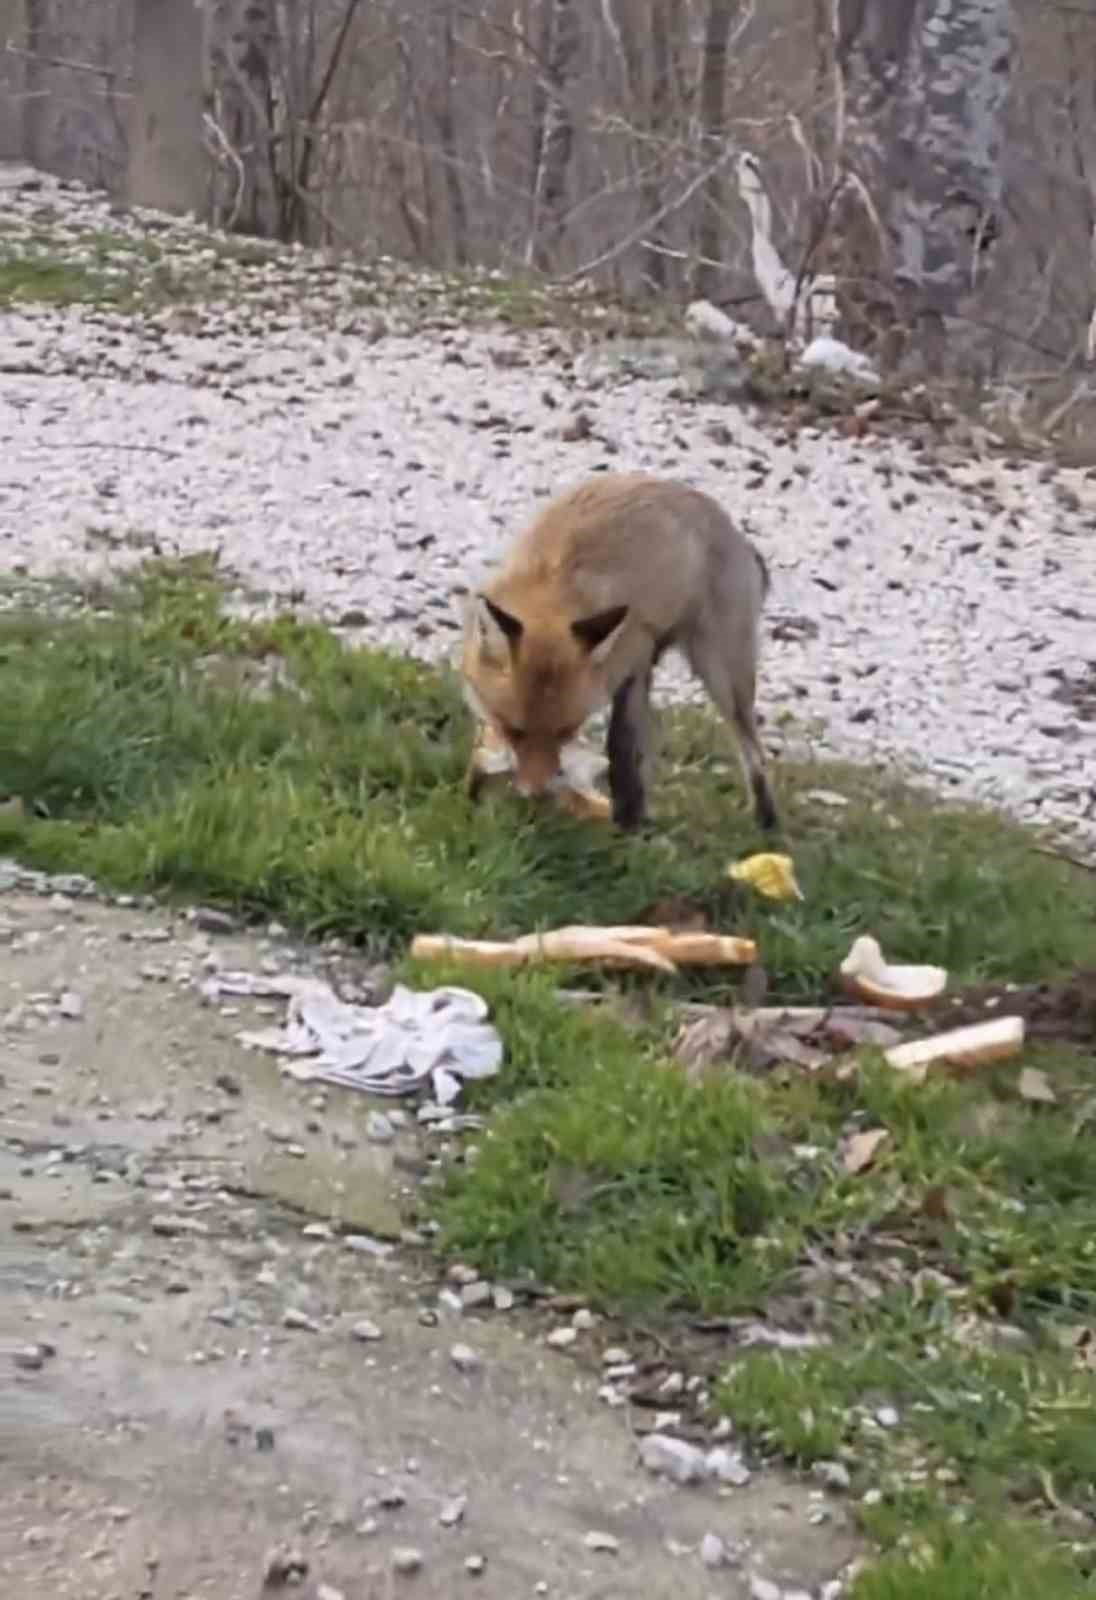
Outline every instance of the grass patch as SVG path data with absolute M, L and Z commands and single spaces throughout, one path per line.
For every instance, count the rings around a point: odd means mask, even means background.
M 0 618 L 0 786 L 21 798 L 31 819 L 17 836 L 21 850 L 41 862 L 65 860 L 131 888 L 172 887 L 214 898 L 239 911 L 275 915 L 313 933 L 332 930 L 395 951 L 415 928 L 436 927 L 466 935 L 509 934 L 572 920 L 630 921 L 667 895 L 689 896 L 718 925 L 755 933 L 777 993 L 788 1000 L 816 994 L 855 934 L 869 926 L 896 957 L 944 962 L 958 979 L 1045 976 L 1082 959 L 1094 943 L 1091 894 L 1033 851 L 1024 831 L 972 810 L 932 811 L 922 799 L 848 768 L 783 768 L 778 776 L 807 903 L 790 907 L 758 902 L 724 877 L 728 861 L 759 844 L 724 730 L 698 714 L 670 717 L 655 835 L 629 840 L 498 794 L 475 809 L 460 791 L 471 731 L 454 682 L 414 662 L 371 651 L 347 652 L 324 629 L 284 620 L 249 628 L 225 618 L 212 570 L 151 564 L 119 593 L 112 615 L 65 623 L 16 611 Z M 823 780 L 852 797 L 847 811 L 823 813 L 802 794 Z M 677 986 L 729 993 L 727 981 L 702 972 Z
M 429 977 L 473 984 L 487 996 L 508 1045 L 505 1073 L 469 1096 L 493 1114 L 474 1161 L 452 1163 L 426 1194 L 446 1246 L 495 1276 L 527 1274 L 644 1320 L 744 1314 L 806 1325 L 828 1342 L 796 1355 L 751 1349 L 720 1360 L 719 1402 L 761 1450 L 802 1464 L 843 1459 L 857 1488 L 880 1486 L 880 1502 L 863 1513 L 890 1553 L 853 1591 L 863 1600 L 1018 1593 L 1020 1580 L 1060 1596 L 1081 1593 L 1076 1518 L 1096 1514 L 1096 1455 L 1082 1330 L 1096 1322 L 1096 1156 L 1091 1052 L 1030 1050 L 1055 1091 L 1055 1103 L 1030 1105 L 1019 1095 L 1015 1062 L 967 1083 L 907 1084 L 870 1061 L 848 1082 L 789 1073 L 688 1082 L 666 1062 L 670 999 L 732 996 L 735 979 L 711 971 L 623 982 L 655 999 L 643 1027 L 561 1004 L 562 973 L 435 972 Z M 729 860 L 759 846 L 724 732 L 699 714 L 668 716 L 656 834 L 630 840 L 499 794 L 472 808 L 460 788 L 471 733 L 454 682 L 414 662 L 371 651 L 348 653 L 324 630 L 287 619 L 249 626 L 225 618 L 213 568 L 147 566 L 93 619 L 16 609 L 0 616 L 0 794 L 23 802 L 0 812 L 0 844 L 33 864 L 87 872 L 124 889 L 179 892 L 316 933 L 335 932 L 398 960 L 415 930 L 504 935 L 574 921 L 636 921 L 667 895 L 686 895 L 718 926 L 757 937 L 776 998 L 817 998 L 855 934 L 871 929 L 895 958 L 945 963 L 956 982 L 1041 979 L 1096 963 L 1096 908 L 1090 882 L 1034 852 L 1026 832 L 971 808 L 940 809 L 897 783 L 838 766 L 779 769 L 778 781 L 805 902 L 786 907 L 752 899 L 723 875 Z M 890 1135 L 870 1172 L 846 1172 L 841 1141 L 863 1127 Z M 1047 1541 L 1024 1536 L 1009 1560 L 1010 1516 L 1041 1517 Z M 846 793 L 847 808 L 825 811 L 807 797 L 814 786 Z
M 130 284 L 123 278 L 113 280 L 94 268 L 44 254 L 16 254 L 7 259 L 0 259 L 0 304 L 41 303 L 62 306 L 77 304 L 117 304 L 127 298 Z
M 927 1529 L 904 1535 L 902 1544 L 856 1580 L 848 1591 L 851 1600 L 968 1600 L 1024 1600 L 1036 1593 L 1044 1600 L 1078 1600 L 1093 1593 L 1087 1562 L 1038 1534 L 994 1521 L 980 1520 L 972 1525 L 949 1523 L 932 1518 Z

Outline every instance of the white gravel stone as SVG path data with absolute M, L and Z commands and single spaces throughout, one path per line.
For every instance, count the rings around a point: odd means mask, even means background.
M 453 1345 L 450 1351 L 450 1357 L 453 1364 L 459 1370 L 466 1373 L 477 1370 L 482 1363 L 479 1353 L 469 1345 L 462 1343 L 458 1343 Z
M 703 1481 L 708 1475 L 708 1468 L 703 1451 L 685 1441 L 667 1435 L 652 1433 L 640 1440 L 639 1451 L 643 1466 L 652 1474 L 669 1477 L 680 1485 Z

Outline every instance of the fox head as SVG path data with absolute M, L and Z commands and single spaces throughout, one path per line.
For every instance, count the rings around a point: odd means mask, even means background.
M 493 725 L 510 748 L 516 765 L 515 786 L 521 795 L 540 795 L 560 772 L 562 750 L 577 734 L 583 723 L 609 699 L 611 691 L 605 669 L 626 621 L 629 608 L 620 606 L 577 619 L 520 617 L 480 593 L 469 603 L 462 668 L 466 698 L 474 711 Z

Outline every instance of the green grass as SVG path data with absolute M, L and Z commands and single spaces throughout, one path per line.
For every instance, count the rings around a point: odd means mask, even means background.
M 116 304 L 125 297 L 128 285 L 122 280 L 113 282 L 93 268 L 42 254 L 18 254 L 0 261 L 0 305 L 34 302 L 56 305 L 89 304 Z
M 422 1196 L 446 1249 L 499 1276 L 530 1275 L 672 1333 L 680 1318 L 799 1308 L 828 1343 L 796 1356 L 756 1349 L 719 1356 L 718 1401 L 758 1451 L 798 1463 L 844 1459 L 857 1492 L 878 1485 L 882 1497 L 862 1515 L 888 1554 L 853 1589 L 860 1600 L 1014 1594 L 1036 1582 L 1049 1597 L 1082 1593 L 1087 1518 L 1096 1512 L 1096 1452 L 1092 1384 L 1069 1342 L 1096 1319 L 1096 1157 L 1092 1051 L 1029 1050 L 1057 1092 L 1054 1106 L 1024 1103 L 1013 1062 L 964 1083 L 909 1084 L 870 1059 L 847 1081 L 784 1070 L 759 1079 L 728 1071 L 695 1086 L 667 1061 L 673 998 L 729 999 L 736 979 L 713 971 L 617 982 L 655 1000 L 643 1025 L 563 1004 L 555 991 L 575 973 L 415 970 L 405 955 L 416 930 L 499 936 L 574 921 L 634 921 L 667 895 L 687 895 L 719 927 L 756 937 L 775 998 L 818 998 L 855 934 L 872 930 L 893 958 L 946 964 L 954 982 L 1045 978 L 1096 962 L 1096 902 L 1090 880 L 1035 852 L 1026 832 L 969 808 L 941 808 L 886 777 L 840 767 L 779 768 L 777 776 L 804 903 L 761 902 L 724 877 L 728 861 L 759 846 L 724 731 L 699 714 L 668 717 L 655 834 L 629 840 L 498 793 L 474 808 L 461 791 L 471 729 L 449 676 L 376 652 L 348 653 L 323 630 L 286 619 L 248 626 L 224 618 L 214 571 L 199 563 L 147 567 L 93 619 L 19 610 L 0 615 L 0 795 L 23 802 L 0 813 L 0 846 L 36 865 L 86 871 L 122 889 L 173 892 L 357 941 L 416 980 L 469 982 L 487 996 L 508 1048 L 504 1073 L 468 1096 L 491 1114 L 474 1162 L 452 1161 Z M 841 1141 L 861 1128 L 890 1133 L 870 1172 L 846 1173 Z M 808 799 L 814 786 L 845 792 L 849 806 L 831 811 Z M 882 1405 L 897 1411 L 893 1428 L 874 1420 Z M 1012 1518 L 1028 1519 L 1013 1548 Z

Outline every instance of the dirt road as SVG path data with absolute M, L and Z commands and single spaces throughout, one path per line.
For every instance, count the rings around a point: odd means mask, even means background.
M 422 1172 L 422 1149 L 409 1126 L 390 1144 L 369 1140 L 365 1097 L 296 1083 L 233 1037 L 263 1005 L 204 1006 L 195 985 L 211 965 L 287 967 L 285 940 L 206 932 L 183 915 L 16 887 L 0 894 L 0 1580 L 5 1600 L 241 1599 L 262 1594 L 271 1550 L 291 1546 L 309 1568 L 293 1594 L 332 1600 L 391 1594 L 576 1597 L 749 1595 L 753 1576 L 817 1592 L 857 1549 L 841 1501 L 762 1471 L 744 1488 L 676 1487 L 641 1470 L 627 1409 L 599 1401 L 596 1365 L 544 1345 L 543 1323 L 521 1309 L 445 1310 L 437 1273 L 422 1250 L 400 1242 L 400 1200 Z M 705 1534 L 720 1535 L 733 1561 L 709 1568 L 699 1549 Z M 295 952 L 314 967 L 321 952 Z

